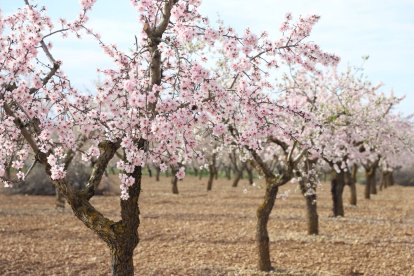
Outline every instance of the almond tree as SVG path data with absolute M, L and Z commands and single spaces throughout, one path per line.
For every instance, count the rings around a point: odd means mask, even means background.
M 258 213 L 258 244 L 264 254 L 268 253 L 267 221 L 274 202 L 278 185 L 287 180 L 268 173 L 258 152 L 261 137 L 268 137 L 277 127 L 265 124 L 265 117 L 270 115 L 273 124 L 283 108 L 276 105 L 263 91 L 273 88 L 263 67 L 277 69 L 280 60 L 301 65 L 312 70 L 316 62 L 327 64 L 338 59 L 322 52 L 314 43 L 302 43 L 319 17 L 315 16 L 300 19 L 296 24 L 292 24 L 290 14 L 282 26 L 283 38 L 271 41 L 265 32 L 258 36 L 248 30 L 242 35 L 237 35 L 232 27 L 211 28 L 207 20 L 198 13 L 199 0 L 134 0 L 130 2 L 139 14 L 139 23 L 142 30 L 130 52 L 122 52 L 113 44 L 106 43 L 97 32 L 88 27 L 88 14 L 96 0 L 81 0 L 82 9 L 78 17 L 72 21 L 61 19 L 57 28 L 46 14 L 46 10 L 25 0 L 26 5 L 10 16 L 1 16 L 0 21 L 0 90 L 0 142 L 4 145 L 0 150 L 0 177 L 4 176 L 4 167 L 12 158 L 19 178 L 24 178 L 22 162 L 33 152 L 33 158 L 40 163 L 71 207 L 76 217 L 97 234 L 110 248 L 112 275 L 133 275 L 133 252 L 138 243 L 139 209 L 138 201 L 141 189 L 142 166 L 154 164 L 164 171 L 171 166 L 177 166 L 201 155 L 197 150 L 198 132 L 193 130 L 208 126 L 216 137 L 230 129 L 222 120 L 231 119 L 233 141 L 250 152 L 266 175 L 267 185 L 265 200 Z M 63 71 L 64 63 L 53 54 L 51 40 L 59 34 L 93 37 L 113 63 L 113 67 L 99 70 L 105 77 L 93 93 L 87 94 L 77 91 Z M 109 163 L 117 154 L 123 157 L 117 164 L 121 181 L 120 220 L 113 221 L 94 208 L 90 201 Z M 84 189 L 75 189 L 66 177 L 65 163 L 69 151 L 77 152 L 76 133 L 83 133 L 89 145 L 90 158 L 95 158 L 92 171 Z M 210 70 L 214 61 L 210 53 L 219 49 L 232 61 L 232 84 L 226 84 L 218 70 Z M 257 114 L 252 122 L 246 116 L 228 117 L 238 111 L 232 107 L 243 107 L 243 112 Z M 270 261 L 269 257 L 260 261 L 260 270 L 270 270 Z M 185 176 L 184 168 L 179 168 L 176 176 L 179 180 Z M 22 149 L 16 154 L 20 141 L 25 141 Z M 253 129 L 240 128 L 246 121 Z M 287 162 L 297 162 L 298 158 L 292 159 L 290 155 Z
M 264 271 L 272 270 L 270 258 L 269 241 L 267 226 L 270 214 L 275 202 L 279 187 L 288 183 L 295 175 L 294 170 L 302 168 L 299 165 L 310 148 L 309 143 L 299 143 L 299 136 L 304 134 L 300 125 L 291 122 L 298 119 L 311 124 L 308 114 L 302 112 L 294 106 L 286 106 L 280 99 L 277 83 L 270 78 L 279 67 L 286 63 L 291 65 L 297 64 L 311 71 L 315 70 L 316 64 L 321 63 L 325 65 L 335 64 L 338 60 L 337 56 L 330 55 L 321 51 L 318 46 L 305 40 L 309 35 L 314 24 L 318 21 L 319 17 L 315 16 L 300 18 L 296 24 L 292 24 L 290 13 L 281 27 L 283 35 L 281 39 L 272 42 L 265 33 L 258 37 L 253 34 L 250 30 L 246 30 L 244 36 L 236 35 L 233 30 L 230 34 L 233 40 L 231 44 L 226 45 L 223 51 L 224 58 L 218 62 L 221 67 L 221 83 L 228 88 L 227 100 L 215 102 L 221 112 L 212 122 L 214 135 L 223 138 L 223 143 L 239 148 L 242 159 L 251 159 L 265 180 L 265 194 L 262 202 L 257 210 L 256 239 L 258 258 L 258 269 Z M 279 160 L 275 161 L 274 156 L 280 156 Z M 286 140 L 289 142 L 287 146 L 283 146 Z

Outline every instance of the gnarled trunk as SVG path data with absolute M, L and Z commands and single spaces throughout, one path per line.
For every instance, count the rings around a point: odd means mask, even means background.
M 332 176 L 331 183 L 331 191 L 333 202 L 333 216 L 335 217 L 340 216 L 344 216 L 343 197 L 342 198 L 345 182 L 345 175 L 343 171 L 338 172 L 334 171 Z
M 257 247 L 259 259 L 258 262 L 258 269 L 261 271 L 271 271 L 272 269 L 270 257 L 269 238 L 267 227 L 269 217 L 275 202 L 278 189 L 277 185 L 268 184 L 267 185 L 263 201 L 257 210 L 256 240 Z

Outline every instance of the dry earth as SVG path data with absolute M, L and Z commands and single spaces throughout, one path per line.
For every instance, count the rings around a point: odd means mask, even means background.
M 215 181 L 212 193 L 205 192 L 206 181 L 189 177 L 179 183 L 181 195 L 170 194 L 169 180 L 165 178 L 159 183 L 149 178 L 145 178 L 140 202 L 141 210 L 140 242 L 134 256 L 136 275 L 259 275 L 255 269 L 256 259 L 254 238 L 255 220 L 255 210 L 264 191 L 257 187 L 250 187 L 243 183 L 237 188 L 230 188 L 230 182 L 223 180 Z M 358 185 L 359 197 L 358 207 L 354 208 L 346 204 L 346 218 L 330 218 L 329 185 L 322 185 L 318 203 L 320 218 L 320 236 L 306 236 L 304 200 L 292 184 L 282 190 L 290 191 L 288 199 L 278 199 L 269 224 L 272 262 L 277 269 L 276 275 L 414 275 L 414 188 L 392 187 L 375 196 L 369 201 L 361 198 L 363 187 Z M 54 197 L 32 196 L 12 196 L 0 195 L 0 275 L 109 275 L 109 249 L 68 210 L 62 212 L 54 210 Z M 118 211 L 118 197 L 114 196 L 95 197 L 92 202 L 108 216 L 116 220 Z M 346 189 L 345 199 L 350 195 Z

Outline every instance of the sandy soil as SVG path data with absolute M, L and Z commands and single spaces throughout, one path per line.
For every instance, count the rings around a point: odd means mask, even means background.
M 215 181 L 212 193 L 205 192 L 206 181 L 188 177 L 179 186 L 181 194 L 177 196 L 170 193 L 169 179 L 164 178 L 158 183 L 149 178 L 145 178 L 140 202 L 141 210 L 140 242 L 134 256 L 136 275 L 257 275 L 254 236 L 256 208 L 261 200 L 263 189 L 249 186 L 244 182 L 237 188 L 231 188 L 230 182 L 223 180 Z M 414 188 L 392 187 L 375 196 L 369 201 L 362 199 L 363 186 L 358 186 L 359 196 L 358 208 L 346 205 L 346 218 L 329 218 L 331 205 L 328 185 L 322 186 L 318 203 L 320 218 L 320 236 L 306 236 L 305 203 L 295 185 L 291 184 L 282 189 L 290 193 L 287 199 L 278 199 L 269 224 L 272 262 L 277 269 L 276 275 L 414 275 Z M 109 251 L 102 242 L 67 210 L 60 212 L 54 209 L 54 198 L 38 196 L 12 196 L 0 195 L 0 275 L 109 275 Z M 109 217 L 117 219 L 118 209 L 118 197 L 114 196 L 95 197 L 92 202 Z M 345 199 L 349 196 L 346 188 Z

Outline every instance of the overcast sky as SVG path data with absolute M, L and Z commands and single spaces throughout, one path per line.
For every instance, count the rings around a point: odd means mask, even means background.
M 300 15 L 319 14 L 321 18 L 311 36 L 312 40 L 320 45 L 326 51 L 335 53 L 341 57 L 341 67 L 361 64 L 361 57 L 367 55 L 371 56 L 364 66 L 369 79 L 374 83 L 383 82 L 387 91 L 393 89 L 397 95 L 406 95 L 406 99 L 398 109 L 406 114 L 414 113 L 414 0 L 256 0 L 205 0 L 202 5 L 203 14 L 208 16 L 213 22 L 219 17 L 227 24 L 241 30 L 249 27 L 258 32 L 265 30 L 277 37 L 279 27 L 286 13 L 291 11 L 295 19 Z M 102 34 L 104 41 L 116 44 L 125 49 L 129 48 L 134 40 L 134 34 L 138 34 L 137 15 L 128 0 L 98 0 L 89 22 L 95 30 Z M 77 41 L 73 39 L 55 42 L 54 55 L 64 61 L 64 69 L 79 87 L 91 87 L 96 78 L 96 67 L 109 65 L 101 51 L 92 40 Z M 54 18 L 64 17 L 70 19 L 75 17 L 80 7 L 78 0 L 40 0 L 36 2 L 48 6 L 50 15 Z M 23 4 L 23 0 L 0 0 L 0 7 L 4 14 L 8 14 Z

